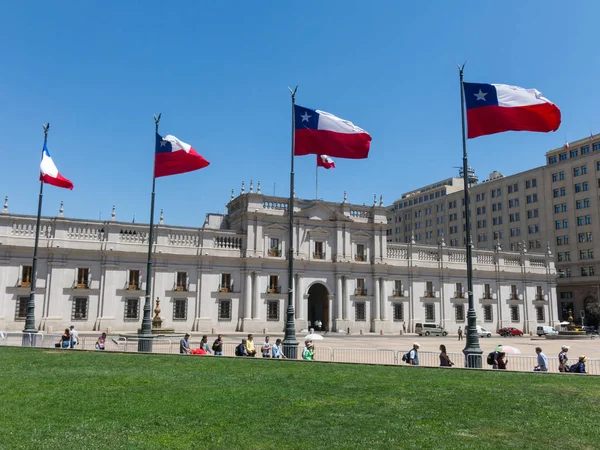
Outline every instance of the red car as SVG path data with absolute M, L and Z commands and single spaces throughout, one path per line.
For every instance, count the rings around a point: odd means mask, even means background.
M 499 329 L 497 332 L 498 334 L 505 337 L 510 336 L 523 336 L 523 332 L 520 330 L 516 328 L 512 327 L 506 327 Z

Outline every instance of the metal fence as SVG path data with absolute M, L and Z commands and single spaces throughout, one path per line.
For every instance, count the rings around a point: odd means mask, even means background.
M 399 350 L 391 350 L 371 348 L 340 348 L 323 346 L 315 344 L 314 360 L 318 361 L 381 365 L 407 365 L 401 358 L 411 349 Z M 39 333 L 31 335 L 20 333 L 4 333 L 0 340 L 0 346 L 20 347 L 25 346 L 62 350 L 59 344 L 62 334 L 53 334 Z M 107 336 L 105 343 L 105 351 L 111 352 L 127 352 L 138 353 L 140 338 L 113 337 Z M 506 371 L 532 372 L 537 364 L 537 356 L 519 355 L 506 355 L 507 366 Z M 492 370 L 492 366 L 487 364 L 487 353 L 474 357 L 474 361 L 467 361 L 463 353 L 446 353 L 455 367 L 477 367 L 483 370 Z M 160 339 L 151 339 L 151 352 L 157 354 L 174 354 L 179 353 L 179 345 L 180 339 Z M 436 367 L 440 366 L 439 352 L 419 351 L 419 365 L 426 367 Z M 81 337 L 73 349 L 80 350 L 96 350 L 97 338 Z M 585 365 L 587 373 L 591 374 L 600 375 L 600 359 L 587 358 Z M 235 349 L 239 342 L 223 342 L 223 356 L 235 357 Z M 557 357 L 548 357 L 549 372 L 558 372 L 559 363 Z M 189 340 L 191 349 L 200 347 L 201 340 Z M 262 357 L 261 347 L 263 343 L 255 343 L 258 358 Z M 567 361 L 568 365 L 578 363 L 576 357 Z M 298 359 L 301 359 L 302 345 L 298 349 Z M 209 348 L 213 347 L 212 342 L 208 342 Z

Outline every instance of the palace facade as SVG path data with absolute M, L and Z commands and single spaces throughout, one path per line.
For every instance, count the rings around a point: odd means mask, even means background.
M 80 330 L 136 331 L 141 324 L 146 283 L 152 283 L 152 310 L 160 299 L 162 326 L 180 331 L 217 332 L 283 332 L 288 294 L 289 217 L 287 199 L 250 191 L 231 198 L 227 214 L 208 214 L 200 229 L 165 225 L 161 217 L 154 234 L 152 279 L 146 276 L 149 225 L 118 222 L 114 215 L 110 221 L 80 220 L 59 216 L 42 218 L 35 304 L 36 327 L 41 330 L 57 332 L 73 324 Z M 345 199 L 340 203 L 298 199 L 295 203 L 294 234 L 294 292 L 296 330 L 302 330 L 320 321 L 330 331 L 399 333 L 404 327 L 410 332 L 418 322 L 436 322 L 452 332 L 466 325 L 467 305 L 465 248 L 446 246 L 443 236 L 437 245 L 387 242 L 388 212 L 381 199 L 372 206 L 351 205 Z M 501 326 L 515 326 L 527 333 L 540 325 L 554 325 L 557 321 L 556 272 L 551 252 L 509 252 L 498 249 L 473 251 L 474 295 L 479 324 L 493 332 Z M 36 218 L 10 213 L 6 204 L 0 216 L 0 330 L 17 331 L 24 329 L 30 285 Z

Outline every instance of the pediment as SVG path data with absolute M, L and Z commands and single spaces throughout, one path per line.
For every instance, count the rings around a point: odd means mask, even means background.
M 303 216 L 307 219 L 311 220 L 334 221 L 339 220 L 348 221 L 347 217 L 335 210 L 321 203 L 315 203 L 309 207 L 301 210 L 296 214 L 299 216 Z
M 275 233 L 279 233 L 287 231 L 287 228 L 277 223 L 273 223 L 265 227 L 265 230 L 268 232 Z
M 355 239 L 368 239 L 372 237 L 372 235 L 362 230 L 358 230 L 358 231 L 351 233 L 351 237 Z
M 307 230 L 307 233 L 312 236 L 318 236 L 322 237 L 331 235 L 330 231 L 322 227 L 317 227 L 312 229 Z

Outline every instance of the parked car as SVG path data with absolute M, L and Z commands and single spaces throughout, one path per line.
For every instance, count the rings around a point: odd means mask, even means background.
M 491 338 L 492 334 L 491 332 L 482 327 L 478 325 L 477 326 L 477 332 L 480 338 L 481 337 L 486 337 Z
M 558 334 L 558 330 L 557 332 L 553 327 L 547 326 L 538 326 L 536 330 L 537 335 L 541 337 L 541 336 L 546 335 L 551 335 Z
M 512 327 L 503 327 L 497 331 L 498 334 L 505 337 L 510 336 L 510 337 L 515 336 L 523 336 L 523 332 L 520 330 L 516 328 Z
M 425 336 L 436 335 L 447 336 L 448 332 L 440 325 L 429 323 L 415 323 L 415 332 L 420 336 Z

